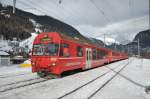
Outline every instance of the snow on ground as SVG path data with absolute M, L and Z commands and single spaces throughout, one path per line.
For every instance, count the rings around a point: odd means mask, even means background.
M 98 37 L 100 38 L 96 38 L 99 39 L 106 43 L 106 45 L 119 44 L 120 44 L 120 42 L 115 40 L 114 38 L 106 37 L 105 38 L 105 42 L 103 37 Z
M 3 93 L 0 93 L 0 99 L 2 98 L 9 99 L 55 99 L 69 92 L 99 76 L 111 70 L 109 69 L 110 67 L 116 71 L 119 71 L 124 65 L 128 63 L 128 60 L 124 60 L 119 62 L 118 62 L 107 65 L 109 67 L 109 68 L 104 66 L 97 68 L 85 71 L 75 74 L 58 79 L 52 79 L 41 83 L 35 84 L 21 88 L 20 88 Z M 133 61 L 126 66 L 123 70 L 113 79 L 95 95 L 91 98 L 96 99 L 150 99 L 150 95 L 146 94 L 144 91 L 145 89 L 134 82 L 139 83 L 141 83 L 139 84 L 146 86 L 150 85 L 150 65 L 149 67 L 150 60 L 144 59 L 143 60 L 135 58 L 131 58 L 130 60 Z M 69 98 L 78 99 L 85 99 L 95 91 L 109 79 L 114 75 L 116 75 L 114 71 L 112 71 L 107 74 L 103 76 L 95 81 L 80 89 L 70 95 L 69 95 L 64 98 L 71 99 Z M 29 76 L 35 77 L 35 75 L 31 75 Z M 21 76 L 21 78 L 25 77 L 27 76 Z
M 16 65 L 6 66 L 4 66 L 0 67 L 0 77 L 4 76 L 8 76 L 13 75 L 25 73 L 31 73 L 31 67 L 29 68 L 21 68 L 17 63 Z
M 135 59 L 130 65 L 130 66 L 123 71 L 122 72 L 123 75 L 133 80 L 134 81 L 138 82 L 138 83 L 146 86 L 150 86 L 150 60 L 146 59 Z
M 98 99 L 100 97 L 102 99 L 150 99 L 150 95 L 146 94 L 145 92 L 145 88 L 139 85 L 148 86 L 150 86 L 150 60 L 144 59 L 134 59 L 134 60 L 128 67 L 124 69 L 121 73 L 123 76 L 123 77 L 119 75 L 112 80 L 111 83 L 110 83 L 94 96 L 93 99 Z M 127 79 L 125 78 L 124 77 L 124 76 L 128 78 Z
M 0 70 L 0 87 L 4 85 L 20 81 L 25 80 L 27 80 L 33 78 L 37 78 L 37 75 L 36 74 L 31 72 L 31 67 L 29 68 L 22 68 L 18 65 L 12 65 L 14 66 L 1 67 Z
M 24 88 L 18 89 L 20 90 L 15 90 L 7 94 L 6 92 L 6 97 L 9 98 L 16 99 L 16 95 L 17 93 L 17 97 L 24 98 L 26 98 L 39 99 L 43 97 L 44 98 L 51 97 L 52 99 L 62 95 L 76 88 L 77 87 L 81 86 L 82 85 L 88 81 L 89 81 L 94 78 L 95 78 L 100 75 L 101 75 L 109 70 L 110 69 L 103 67 L 105 66 L 98 68 L 94 69 L 84 72 L 83 72 L 73 75 L 59 79 L 53 79 L 43 83 L 31 86 Z M 109 64 L 114 67 L 119 66 L 117 65 L 121 63 L 124 61 L 113 64 Z M 37 95 L 42 94 L 39 96 Z

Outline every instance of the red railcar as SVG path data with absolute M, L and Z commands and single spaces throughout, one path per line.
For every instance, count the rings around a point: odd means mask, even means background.
M 122 56 L 126 54 L 124 54 L 119 52 L 115 52 L 109 49 L 100 47 L 96 47 L 94 44 L 88 43 L 79 39 L 80 38 L 72 38 L 68 36 L 60 34 L 56 32 L 50 32 L 46 33 L 42 33 L 38 35 L 35 39 L 33 43 L 32 56 L 31 55 L 32 72 L 36 72 L 42 76 L 46 76 L 47 74 L 60 75 L 65 71 L 73 70 L 78 69 L 87 69 L 103 65 L 103 64 L 122 59 L 126 58 L 128 57 Z

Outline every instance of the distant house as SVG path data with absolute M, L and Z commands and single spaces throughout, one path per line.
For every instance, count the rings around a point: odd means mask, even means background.
M 0 51 L 0 66 L 6 66 L 10 65 L 10 55 L 7 53 L 3 51 Z

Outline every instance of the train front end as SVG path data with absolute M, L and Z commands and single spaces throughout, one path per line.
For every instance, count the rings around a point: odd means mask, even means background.
M 50 73 L 53 74 L 60 74 L 60 70 L 58 66 L 57 65 L 59 53 L 60 44 L 61 38 L 59 34 L 54 32 L 49 32 L 51 33 L 42 33 L 38 35 L 35 39 L 33 43 L 32 54 L 31 58 L 32 72 L 37 72 L 38 75 L 42 77 L 43 77 Z

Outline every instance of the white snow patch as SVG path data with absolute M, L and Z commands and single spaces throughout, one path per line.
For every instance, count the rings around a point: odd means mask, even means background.
M 114 43 L 116 44 L 120 44 L 120 42 L 115 40 L 114 38 L 106 37 L 105 40 L 106 45 L 110 45 Z M 100 38 L 96 38 L 102 40 L 104 43 L 104 38 L 98 37 Z
M 9 54 L 3 51 L 0 51 L 0 55 L 8 56 Z
M 31 37 L 29 37 L 29 38 L 24 40 L 20 42 L 19 46 L 23 47 L 28 46 L 31 51 L 33 44 L 33 42 L 34 40 L 37 35 L 36 33 L 31 33 Z

